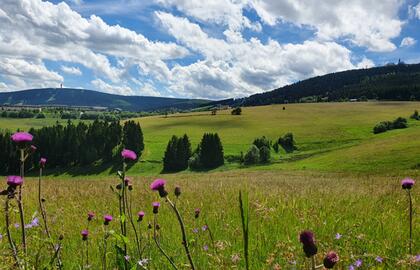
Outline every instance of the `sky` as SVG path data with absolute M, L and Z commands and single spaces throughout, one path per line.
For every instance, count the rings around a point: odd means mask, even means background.
M 238 98 L 273 89 L 311 77 L 344 70 L 384 65 L 391 62 L 420 63 L 420 0 L 207 0 L 70 0 L 66 1 L 16 0 L 0 0 L 0 92 L 34 88 L 57 87 L 81 88 L 116 94 L 215 99 Z

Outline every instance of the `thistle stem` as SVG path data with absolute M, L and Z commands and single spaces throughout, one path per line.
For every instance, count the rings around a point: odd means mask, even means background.
M 312 266 L 311 264 L 312 270 L 313 270 L 317 269 L 316 268 L 315 256 L 312 256 L 311 258 L 311 262 Z
M 9 207 L 9 197 L 7 197 L 5 203 L 5 217 L 6 229 L 8 241 L 14 257 L 16 264 L 18 267 L 19 269 L 19 265 L 18 254 L 17 249 L 13 241 L 10 231 L 10 226 Z
M 412 215 L 413 217 L 412 208 L 412 199 L 410 190 L 408 190 L 409 202 L 409 253 L 411 256 L 412 252 Z
M 195 270 L 194 264 L 192 259 L 190 251 L 189 252 L 188 242 L 185 229 L 184 223 L 180 214 L 177 208 L 167 196 L 166 199 L 169 204 L 174 211 L 177 217 L 178 221 L 179 222 L 182 234 L 182 243 L 185 249 L 186 254 L 190 264 L 192 270 Z
M 121 224 L 122 234 L 125 238 L 127 236 L 126 219 L 126 193 L 125 180 L 126 164 L 124 160 L 123 162 L 123 168 L 121 180 L 122 189 L 122 194 L 120 198 L 120 206 L 122 205 L 122 209 L 120 208 L 120 216 Z M 124 257 L 128 256 L 127 255 L 127 245 L 125 241 L 124 242 Z M 128 263 L 126 259 L 124 259 L 124 269 L 128 269 Z
M 18 202 L 19 213 L 21 226 L 22 238 L 22 243 L 25 260 L 26 260 L 27 252 L 26 238 L 26 234 L 24 218 L 24 212 L 22 194 L 22 186 L 19 186 L 17 204 Z M 24 163 L 26 158 L 25 154 L 24 149 L 20 149 L 21 156 L 20 163 L 21 161 L 20 171 L 20 175 L 23 180 L 24 176 Z
M 141 252 L 140 247 L 139 238 L 135 224 L 133 220 L 132 209 L 132 202 L 130 194 L 127 199 L 127 206 L 128 214 L 130 221 L 131 224 L 135 235 L 136 243 L 139 259 L 141 259 Z
M 156 227 L 157 221 L 157 216 L 155 213 L 154 217 L 153 234 L 154 243 L 155 242 L 159 250 L 165 257 L 170 263 L 175 270 L 177 270 L 178 269 L 173 261 L 166 253 L 161 246 L 158 240 L 157 239 Z

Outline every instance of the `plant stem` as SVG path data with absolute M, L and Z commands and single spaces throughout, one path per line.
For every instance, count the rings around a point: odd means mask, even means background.
M 89 239 L 86 239 L 86 265 L 89 269 Z
M 178 269 L 173 261 L 166 253 L 160 245 L 159 241 L 157 239 L 156 229 L 157 219 L 157 214 L 154 215 L 153 236 L 154 242 L 155 242 L 159 250 L 165 257 L 170 263 L 174 269 Z
M 104 244 L 104 248 L 103 261 L 103 270 L 106 270 L 107 268 L 107 264 L 106 260 L 107 254 L 107 236 L 108 232 L 105 226 Z
M 10 231 L 10 226 L 9 207 L 9 197 L 7 197 L 5 203 L 5 222 L 8 241 L 11 249 L 17 266 L 19 267 L 18 253 L 15 245 L 12 238 Z
M 409 202 L 409 252 L 410 256 L 412 253 L 412 214 L 413 216 L 412 209 L 412 200 L 410 190 L 408 190 Z
M 120 206 L 120 214 L 121 226 L 122 234 L 126 239 L 127 234 L 126 227 L 126 195 L 125 178 L 126 164 L 124 160 L 123 163 L 123 168 L 121 180 L 122 189 L 121 187 Z M 125 240 L 124 238 L 124 258 L 127 256 L 127 245 Z M 124 269 L 128 270 L 128 263 L 126 259 L 124 259 Z
M 316 268 L 315 256 L 312 256 L 311 259 L 312 266 L 312 270 L 315 270 Z
M 21 226 L 22 238 L 22 243 L 25 260 L 26 261 L 27 251 L 26 238 L 26 234 L 24 218 L 24 212 L 22 194 L 22 186 L 19 186 L 17 204 L 18 202 L 19 213 Z M 23 180 L 24 176 L 24 163 L 26 158 L 25 156 L 24 149 L 20 149 L 21 156 L 20 163 L 21 161 L 20 171 L 20 175 Z M 26 262 L 25 264 L 26 267 Z
M 190 264 L 192 270 L 195 270 L 194 264 L 189 250 L 187 237 L 186 234 L 185 227 L 181 216 L 177 208 L 167 196 L 166 198 L 171 207 L 174 211 L 177 217 L 178 221 L 179 222 L 182 234 L 182 243 L 185 249 L 186 254 Z
M 131 224 L 135 235 L 136 243 L 139 259 L 141 259 L 141 253 L 139 239 L 136 227 L 134 222 L 133 219 L 131 203 L 131 197 L 129 194 L 129 200 L 127 197 L 127 206 L 128 214 L 130 221 Z

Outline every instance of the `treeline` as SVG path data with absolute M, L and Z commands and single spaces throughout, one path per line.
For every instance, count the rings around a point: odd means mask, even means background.
M 28 110 L 22 109 L 24 110 L 13 111 L 15 110 L 8 111 L 4 110 L 0 113 L 0 117 L 5 118 L 35 118 L 33 117 L 40 118 L 45 118 L 45 115 L 44 117 L 40 117 L 38 116 L 43 114 L 35 110 Z
M 39 165 L 37 163 L 40 157 L 44 157 L 48 158 L 48 164 L 50 168 L 57 167 L 83 166 L 92 165 L 97 162 L 107 163 L 115 158 L 119 158 L 119 153 L 122 148 L 127 148 L 136 152 L 139 157 L 144 149 L 143 134 L 140 125 L 133 121 L 126 121 L 122 127 L 119 122 L 107 122 L 97 120 L 90 124 L 80 122 L 76 125 L 70 121 L 65 125 L 57 123 L 54 126 L 44 127 L 40 129 L 30 129 L 29 131 L 34 137 L 33 143 L 38 149 L 34 154 L 32 159 L 28 159 L 26 166 L 28 168 Z M 0 174 L 8 174 L 19 170 L 19 165 L 16 161 L 16 149 L 10 138 L 11 132 L 0 132 Z
M 331 101 L 345 101 L 351 99 L 365 100 L 369 99 L 384 100 L 420 100 L 420 64 L 409 65 L 401 63 L 396 65 L 390 65 L 365 69 L 352 70 L 334 73 L 316 77 L 305 80 L 267 92 L 253 95 L 247 98 L 225 101 L 224 103 L 231 106 L 254 106 L 271 104 L 296 103 L 305 101 L 309 99 L 314 102 Z

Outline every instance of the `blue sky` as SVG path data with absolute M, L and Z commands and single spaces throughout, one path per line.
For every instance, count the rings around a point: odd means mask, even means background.
M 0 91 L 11 91 L 42 87 L 58 87 L 61 83 L 66 87 L 83 88 L 125 95 L 145 95 L 217 99 L 244 96 L 273 89 L 303 79 L 336 71 L 382 65 L 400 60 L 408 63 L 420 63 L 420 4 L 418 0 L 374 0 L 370 1 L 354 0 L 215 0 L 209 1 L 187 0 L 107 0 L 99 1 L 83 0 L 55 1 L 27 0 L 3 0 L 0 9 Z

